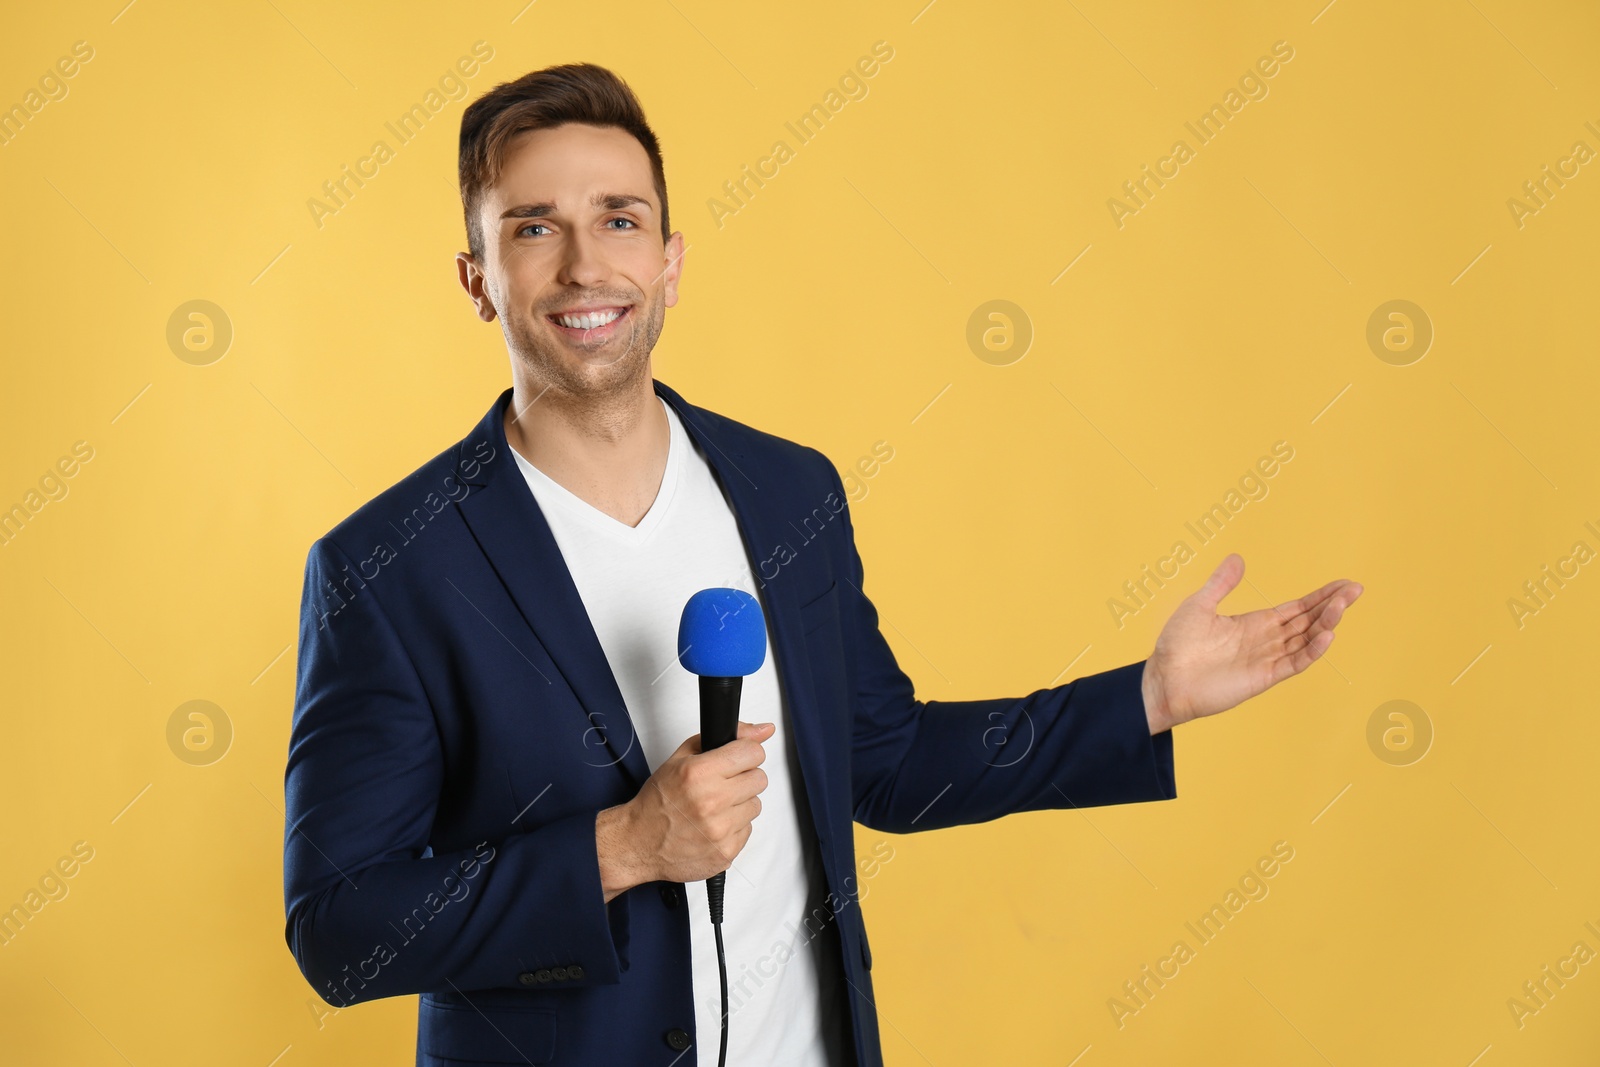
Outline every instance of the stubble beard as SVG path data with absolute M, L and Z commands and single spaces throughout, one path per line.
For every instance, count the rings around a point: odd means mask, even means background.
M 531 374 L 535 395 L 549 394 L 546 399 L 560 398 L 583 406 L 604 405 L 611 400 L 624 398 L 651 376 L 650 356 L 664 325 L 665 291 L 657 291 L 647 308 L 635 303 L 630 309 L 627 333 L 589 351 L 566 344 L 551 335 L 541 313 L 537 321 L 525 314 L 513 319 L 502 315 L 508 345 L 517 363 Z

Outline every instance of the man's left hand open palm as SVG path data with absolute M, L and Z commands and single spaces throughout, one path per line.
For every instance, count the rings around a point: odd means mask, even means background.
M 1361 584 L 1345 579 L 1333 581 L 1297 600 L 1237 616 L 1217 615 L 1218 604 L 1243 579 L 1244 561 L 1236 552 L 1225 558 L 1200 590 L 1186 598 L 1163 627 L 1144 671 L 1143 686 L 1147 715 L 1153 734 L 1187 721 L 1227 710 L 1309 667 L 1333 643 L 1335 628 L 1347 607 L 1363 593 Z

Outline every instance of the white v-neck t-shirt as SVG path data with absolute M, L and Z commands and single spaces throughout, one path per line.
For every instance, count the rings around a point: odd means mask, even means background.
M 647 514 L 634 528 L 597 509 L 544 474 L 514 449 L 510 449 L 554 535 L 615 678 L 652 774 L 699 727 L 699 681 L 676 660 L 677 633 L 684 605 L 692 594 L 707 587 L 735 587 L 759 597 L 733 510 L 700 450 L 670 405 L 659 397 L 670 425 L 669 453 L 660 488 Z M 831 914 L 822 904 L 827 892 L 806 802 L 787 707 L 776 678 L 770 633 L 763 665 L 743 681 L 739 719 L 775 723 L 775 733 L 765 742 L 768 783 L 749 839 L 726 873 L 723 933 L 729 989 L 729 1064 L 769 1064 L 778 1067 L 838 1067 L 848 1023 L 824 1008 L 823 980 L 836 981 L 823 967 L 815 917 Z M 721 1002 L 715 943 L 703 880 L 684 885 L 692 938 L 692 965 L 699 1066 L 715 1067 L 720 1042 Z

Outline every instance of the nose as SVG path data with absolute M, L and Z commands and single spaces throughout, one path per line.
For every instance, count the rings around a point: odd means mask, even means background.
M 604 257 L 598 238 L 580 229 L 573 232 L 564 244 L 556 280 L 561 283 L 581 288 L 599 288 L 610 278 L 610 268 Z

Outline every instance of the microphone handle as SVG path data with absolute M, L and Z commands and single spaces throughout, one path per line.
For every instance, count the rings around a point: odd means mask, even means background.
M 739 676 L 729 677 L 699 676 L 701 720 L 701 752 L 713 750 L 735 739 L 737 735 L 738 717 L 743 678 Z M 707 880 L 708 901 L 713 924 L 720 927 L 723 915 L 725 872 L 719 872 Z
M 701 720 L 701 750 L 708 751 L 720 747 L 736 738 L 743 677 L 726 677 L 699 676 Z

